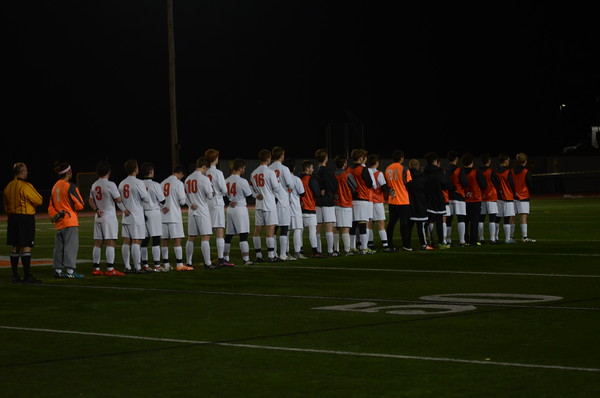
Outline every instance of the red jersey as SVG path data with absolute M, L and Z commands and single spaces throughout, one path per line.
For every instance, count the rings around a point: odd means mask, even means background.
M 482 171 L 482 175 L 483 175 L 487 182 L 487 187 L 482 193 L 482 201 L 489 201 L 493 202 L 498 200 L 498 196 L 497 191 L 492 181 L 492 177 L 493 169 L 488 167 L 485 171 Z
M 310 186 L 310 182 L 312 175 L 305 174 L 301 178 L 304 187 L 305 193 L 301 198 L 301 207 L 303 212 L 307 212 L 316 213 L 316 199 L 312 190 Z
M 372 182 L 370 176 L 370 174 L 365 166 L 358 164 L 354 164 L 353 167 L 348 168 L 349 173 L 352 174 L 357 185 L 356 188 L 356 193 L 353 199 L 357 200 L 370 201 L 371 195 Z M 368 182 L 364 179 L 368 178 L 370 180 Z
M 389 204 L 398 205 L 409 205 L 410 203 L 408 190 L 407 190 L 405 185 L 413 179 L 409 170 L 399 163 L 395 162 L 388 166 L 385 171 L 385 176 L 388 186 L 396 192 L 395 197 L 389 194 L 388 201 Z
M 497 192 L 499 200 L 510 201 L 514 201 L 514 195 L 512 185 L 513 178 L 512 173 L 510 169 L 506 168 L 507 169 L 498 169 L 496 173 L 499 179 L 500 183 L 500 191 Z
M 338 182 L 338 188 L 335 195 L 335 202 L 337 206 L 342 207 L 352 207 L 352 193 L 350 188 L 347 182 L 348 174 L 348 170 L 341 171 L 337 171 L 335 176 Z
M 465 191 L 465 202 L 482 202 L 482 192 L 477 180 L 477 170 L 475 169 L 468 170 L 470 171 L 465 170 L 465 174 L 467 178 L 469 184 Z
M 528 168 L 522 168 L 519 173 L 514 170 L 511 171 L 513 176 L 515 189 L 515 195 L 518 200 L 527 200 L 530 198 L 530 194 L 527 182 L 528 174 Z

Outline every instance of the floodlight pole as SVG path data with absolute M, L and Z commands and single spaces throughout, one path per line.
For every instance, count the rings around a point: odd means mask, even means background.
M 169 81 L 170 115 L 170 129 L 171 155 L 172 165 L 174 166 L 179 163 L 179 147 L 177 129 L 176 99 L 175 86 L 175 57 L 174 34 L 173 11 L 173 0 L 167 0 L 167 10 L 168 46 Z

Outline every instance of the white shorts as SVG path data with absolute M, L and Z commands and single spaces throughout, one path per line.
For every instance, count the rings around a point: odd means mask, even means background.
M 373 211 L 372 220 L 375 221 L 386 220 L 386 216 L 384 204 L 382 203 L 373 203 Z
M 450 208 L 450 215 L 466 215 L 466 202 L 464 201 L 454 200 L 450 200 L 449 204 Z
M 95 222 L 94 225 L 93 240 L 114 240 L 118 239 L 118 220 L 115 218 L 110 220 L 104 220 L 101 222 Z
M 267 211 L 260 209 L 255 209 L 255 226 L 259 226 L 278 225 L 278 218 L 277 211 Z
M 225 228 L 225 213 L 224 206 L 214 206 L 210 205 L 209 208 L 210 213 L 211 217 L 211 224 L 213 228 Z
M 290 228 L 293 229 L 302 229 L 303 227 L 303 220 L 302 213 L 300 212 L 298 213 L 292 213 L 291 217 Z
M 336 220 L 336 228 L 348 228 L 352 227 L 353 216 L 352 207 L 345 207 L 335 206 Z
M 319 224 L 326 223 L 335 223 L 336 219 L 335 211 L 335 207 L 334 206 L 330 206 L 320 207 L 320 206 L 316 208 L 317 223 Z
M 495 201 L 483 201 L 481 205 L 481 213 L 482 215 L 489 214 L 497 214 L 498 212 L 498 203 Z
M 451 214 L 451 209 L 449 203 L 447 203 L 445 207 L 446 207 L 446 212 L 445 216 L 450 216 Z
M 145 223 L 143 224 L 122 224 L 122 235 L 124 238 L 128 238 L 137 240 L 141 240 L 145 239 L 146 229 Z
M 510 217 L 515 216 L 515 206 L 513 201 L 508 201 L 498 200 L 498 211 L 497 216 L 500 217 Z
M 277 207 L 278 222 L 277 226 L 290 226 L 291 220 L 291 207 L 289 206 L 282 206 L 278 204 Z
M 303 226 L 305 227 L 316 226 L 317 224 L 317 219 L 316 214 L 312 213 L 303 213 L 302 216 L 303 222 Z
M 353 221 L 363 221 L 365 222 L 371 219 L 373 211 L 373 203 L 369 201 L 364 201 L 356 200 L 352 202 L 353 206 Z
M 184 231 L 182 222 L 178 222 L 174 223 L 163 223 L 162 226 L 162 236 L 161 234 L 162 239 L 171 239 L 184 238 Z
M 529 214 L 530 210 L 530 203 L 529 201 L 525 201 L 517 200 L 515 203 L 516 210 L 516 214 Z
M 208 235 L 212 235 L 212 228 L 211 219 L 209 214 L 204 214 L 200 215 L 189 215 L 188 220 L 188 236 Z
M 230 206 L 227 208 L 226 231 L 226 235 L 237 235 L 243 233 L 249 233 L 250 229 L 249 212 L 246 206 L 237 204 L 235 207 Z
M 162 236 L 162 218 L 160 210 L 149 210 L 145 212 L 146 237 L 158 236 Z

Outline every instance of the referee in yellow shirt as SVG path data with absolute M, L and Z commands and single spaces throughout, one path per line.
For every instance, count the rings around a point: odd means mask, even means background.
M 20 161 L 13 166 L 14 179 L 4 188 L 4 198 L 5 210 L 8 216 L 7 229 L 7 244 L 12 247 L 10 256 L 10 260 L 13 273 L 12 282 L 15 283 L 38 284 L 42 282 L 32 275 L 30 270 L 31 262 L 31 252 L 34 245 L 35 235 L 35 207 L 42 204 L 42 197 L 33 186 L 33 185 L 26 181 L 28 174 L 27 166 Z M 22 280 L 19 274 L 18 269 L 19 258 L 23 266 L 24 276 Z

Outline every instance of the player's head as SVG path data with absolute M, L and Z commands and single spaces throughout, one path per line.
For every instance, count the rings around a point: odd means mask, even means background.
M 96 172 L 98 176 L 99 177 L 104 177 L 110 174 L 111 170 L 111 166 L 109 162 L 105 160 L 103 160 L 97 163 Z
M 527 154 L 523 153 L 518 153 L 516 156 L 516 160 L 519 165 L 526 165 L 528 160 Z
M 458 160 L 458 152 L 452 150 L 447 152 L 447 158 L 449 162 L 454 162 Z
M 463 166 L 468 167 L 472 166 L 474 159 L 474 158 L 473 154 L 469 153 L 465 153 L 462 157 L 462 162 Z
M 212 149 L 212 148 L 206 150 L 204 156 L 208 159 L 211 164 L 217 161 L 218 161 L 220 152 L 216 149 Z
M 137 172 L 138 170 L 138 164 L 136 159 L 130 159 L 126 161 L 124 165 L 124 169 L 127 174 L 127 175 L 131 175 Z
M 364 159 L 368 156 L 368 152 L 363 149 L 358 148 L 353 150 L 352 149 L 351 156 L 352 161 L 356 163 L 359 162 Z
M 420 161 L 417 159 L 411 159 L 408 164 L 410 169 L 415 170 L 419 170 L 420 168 Z
M 501 153 L 498 157 L 499 164 L 506 166 L 507 166 L 510 160 L 510 156 L 506 153 Z
M 72 177 L 72 173 L 71 166 L 66 162 L 55 162 L 53 168 L 59 179 L 68 178 Z
M 372 154 L 368 156 L 367 162 L 367 166 L 372 168 L 375 167 L 375 168 L 379 166 L 380 159 L 378 155 L 376 154 Z
M 483 153 L 480 157 L 482 165 L 487 166 L 489 166 L 491 162 L 491 157 L 489 153 Z
M 185 175 L 187 171 L 184 165 L 180 164 L 176 164 L 173 168 L 172 170 L 172 174 L 174 174 Z
M 328 153 L 326 149 L 318 149 L 315 153 L 315 158 L 318 163 L 321 164 L 328 160 Z
M 207 169 L 210 168 L 211 161 L 210 163 L 209 159 L 205 156 L 201 156 L 203 157 L 199 157 L 196 162 L 196 169 L 200 169 L 205 168 Z
M 312 160 L 304 160 L 302 163 L 302 173 L 305 174 L 312 174 L 314 170 L 314 165 Z
M 18 162 L 13 165 L 13 175 L 20 178 L 24 179 L 26 177 L 27 173 L 27 168 L 24 162 Z
M 343 169 L 347 167 L 347 158 L 342 156 L 337 156 L 334 160 L 335 165 L 337 169 Z
M 402 162 L 404 158 L 404 152 L 401 150 L 396 150 L 392 152 L 392 161 L 396 163 L 398 162 Z
M 153 163 L 149 162 L 146 162 L 141 165 L 140 171 L 142 178 L 146 178 L 150 177 L 154 170 L 154 166 Z
M 425 154 L 425 159 L 428 165 L 437 165 L 439 162 L 439 157 L 437 153 L 433 152 L 429 152 Z
M 232 171 L 241 171 L 245 169 L 246 165 L 246 163 L 244 159 L 240 158 L 237 158 L 233 160 L 232 167 Z
M 283 148 L 279 146 L 275 146 L 271 151 L 271 158 L 275 161 L 280 161 L 284 158 L 285 152 L 285 151 Z
M 265 149 L 262 150 L 258 152 L 258 159 L 260 163 L 267 163 L 271 161 L 271 153 L 269 150 Z

